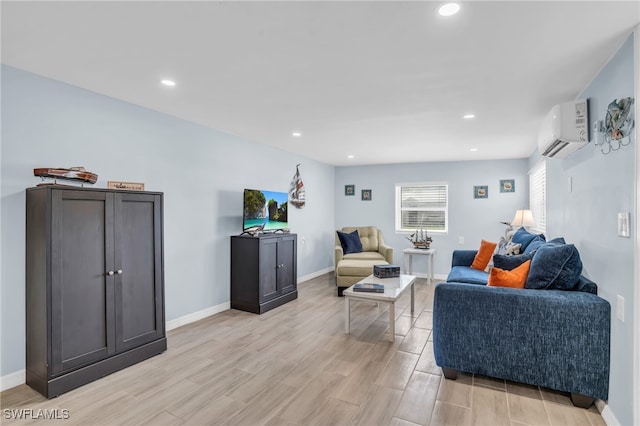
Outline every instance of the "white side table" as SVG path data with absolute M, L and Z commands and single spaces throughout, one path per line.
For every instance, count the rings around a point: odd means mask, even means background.
M 433 271 L 434 267 L 433 265 L 435 252 L 435 249 L 425 249 L 407 248 L 403 250 L 404 258 L 404 273 L 409 275 L 413 274 L 412 268 L 412 264 L 413 256 L 426 256 L 427 270 L 427 278 L 429 279 L 429 283 L 433 281 Z

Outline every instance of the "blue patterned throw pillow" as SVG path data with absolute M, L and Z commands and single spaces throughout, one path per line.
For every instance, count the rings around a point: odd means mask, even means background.
M 502 237 L 501 238 L 494 254 L 503 255 L 516 255 L 520 253 L 521 245 L 513 243 L 512 241 Z

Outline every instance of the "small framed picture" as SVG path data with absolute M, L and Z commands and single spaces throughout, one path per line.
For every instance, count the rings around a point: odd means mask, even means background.
M 500 180 L 500 192 L 503 193 L 511 193 L 515 192 L 515 180 L 513 179 L 506 179 L 504 180 Z
M 488 186 L 474 186 L 474 198 L 477 199 L 483 199 L 488 198 Z
M 355 185 L 345 185 L 345 196 L 354 196 L 355 194 Z
M 364 189 L 361 194 L 362 200 L 366 200 L 368 201 L 372 199 L 372 190 L 370 189 Z

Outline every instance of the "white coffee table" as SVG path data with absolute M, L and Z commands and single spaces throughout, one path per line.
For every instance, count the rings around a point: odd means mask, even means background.
M 343 294 L 345 299 L 345 333 L 350 334 L 350 304 L 351 300 L 363 300 L 389 304 L 389 319 L 390 341 L 393 342 L 395 335 L 395 302 L 409 287 L 411 290 L 411 312 L 414 313 L 414 284 L 417 277 L 410 275 L 401 275 L 395 278 L 380 278 L 370 275 L 359 282 L 362 283 L 377 283 L 382 284 L 386 287 L 384 293 L 365 292 L 355 292 L 352 286 L 344 290 Z

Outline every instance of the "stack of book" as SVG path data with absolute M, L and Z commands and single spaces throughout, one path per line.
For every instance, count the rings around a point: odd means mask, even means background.
M 358 292 L 365 292 L 384 293 L 384 286 L 383 284 L 371 283 L 358 283 L 354 285 L 353 291 Z

